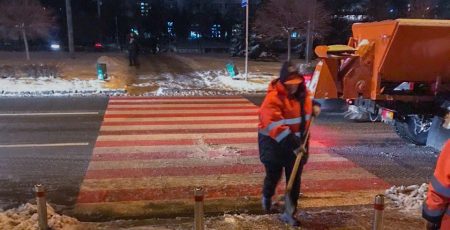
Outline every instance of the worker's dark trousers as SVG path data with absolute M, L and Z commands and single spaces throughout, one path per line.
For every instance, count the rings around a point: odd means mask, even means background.
M 279 164 L 266 163 L 265 165 L 266 175 L 264 180 L 263 191 L 263 196 L 267 198 L 271 198 L 275 194 L 275 190 L 278 183 L 282 175 L 283 169 L 283 165 Z M 305 157 L 301 162 L 290 194 L 291 199 L 294 203 L 295 207 L 297 206 L 297 202 L 299 197 L 301 181 L 301 175 L 306 161 Z M 285 171 L 286 183 L 287 184 L 289 180 L 295 162 L 293 161 L 284 166 Z

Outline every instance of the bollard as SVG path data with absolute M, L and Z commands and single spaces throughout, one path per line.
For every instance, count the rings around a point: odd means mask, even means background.
M 45 194 L 45 189 L 43 185 L 39 184 L 37 186 L 36 184 L 34 188 L 36 195 L 37 205 L 38 217 L 39 229 L 42 230 L 48 230 L 47 209 Z
M 105 63 L 97 63 L 97 74 L 98 80 L 106 80 L 108 77 L 107 72 L 107 68 Z
M 379 194 L 375 196 L 374 207 L 374 211 L 375 211 L 374 215 L 373 230 L 379 230 L 383 229 L 383 221 L 384 203 L 384 195 L 380 194 Z
M 194 218 L 195 224 L 194 229 L 197 230 L 203 230 L 204 228 L 204 212 L 203 208 L 204 192 L 202 187 L 196 187 L 194 190 L 194 197 L 195 201 L 194 212 Z

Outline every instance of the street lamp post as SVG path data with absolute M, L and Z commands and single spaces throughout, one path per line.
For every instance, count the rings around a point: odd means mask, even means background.
M 249 47 L 249 4 L 249 0 L 244 0 L 246 4 L 246 37 L 245 41 L 246 45 L 245 56 L 245 79 L 247 82 L 248 78 L 248 65 Z
M 313 41 L 314 25 L 316 6 L 316 0 L 313 0 L 312 9 L 309 14 L 307 24 L 307 29 L 306 48 L 306 62 L 309 64 L 312 58 L 312 51 Z
M 101 16 L 101 7 L 102 3 L 101 0 L 97 0 L 97 14 L 99 19 Z
M 73 23 L 72 16 L 71 1 L 69 0 L 65 0 L 66 6 L 67 27 L 69 52 L 71 57 L 74 58 L 74 48 L 73 29 Z

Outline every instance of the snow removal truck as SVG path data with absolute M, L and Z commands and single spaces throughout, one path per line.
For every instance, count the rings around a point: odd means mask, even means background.
M 309 85 L 311 91 L 315 92 L 315 98 L 338 98 L 345 99 L 349 105 L 350 113 L 367 116 L 373 120 L 381 120 L 392 125 L 399 136 L 414 144 L 431 146 L 437 149 L 441 149 L 444 142 L 450 138 L 450 20 L 399 19 L 387 21 L 353 24 L 352 29 L 353 34 L 346 45 L 317 46 L 314 51 L 320 59 Z

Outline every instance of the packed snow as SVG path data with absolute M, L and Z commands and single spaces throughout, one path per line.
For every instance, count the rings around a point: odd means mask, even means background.
M 103 86 L 103 82 L 98 80 L 81 80 L 77 79 L 67 80 L 50 77 L 40 77 L 36 78 L 8 78 L 0 79 L 0 96 L 10 96 L 43 95 L 77 95 L 100 94 L 122 94 L 126 91 L 108 89 Z
M 19 230 L 35 230 L 39 229 L 38 225 L 38 221 L 37 206 L 28 203 L 22 205 L 17 208 L 12 209 L 0 212 L 0 229 Z M 78 224 L 79 226 L 79 221 L 74 218 L 69 217 L 64 215 L 57 214 L 51 206 L 47 205 L 48 226 L 53 230 L 66 229 L 74 229 Z
M 200 96 L 223 95 L 232 95 L 244 93 L 258 93 L 265 92 L 269 82 L 276 76 L 268 75 L 258 75 L 250 74 L 247 81 L 240 75 L 234 78 L 227 75 L 225 71 L 206 71 L 202 72 L 195 72 L 188 74 L 178 74 L 164 73 L 157 76 L 139 76 L 136 82 L 130 85 L 135 88 L 142 88 L 156 86 L 147 92 L 141 93 L 146 96 Z M 64 79 L 52 77 L 23 77 L 21 78 L 4 78 L 0 79 L 0 96 L 25 96 L 60 95 L 90 95 L 94 94 L 121 95 L 126 95 L 125 89 L 110 89 L 105 86 L 105 81 L 97 80 Z
M 393 186 L 385 191 L 385 196 L 391 200 L 392 200 L 395 206 L 401 208 L 405 210 L 409 210 L 413 211 L 421 209 L 423 203 L 426 197 L 428 186 L 425 182 L 421 185 L 399 186 Z
M 149 86 L 152 84 L 141 81 L 150 81 L 158 86 L 157 90 L 153 92 L 149 92 L 144 95 L 151 96 L 199 96 L 222 95 L 229 95 L 247 93 L 261 93 L 267 91 L 268 83 L 276 77 L 272 75 L 263 75 L 249 74 L 248 81 L 241 75 L 232 78 L 224 71 L 205 71 L 203 72 L 196 72 L 189 74 L 174 74 L 166 73 L 156 77 L 154 76 L 140 76 L 138 80 L 142 83 L 135 84 L 134 86 Z

